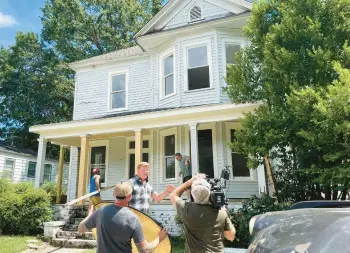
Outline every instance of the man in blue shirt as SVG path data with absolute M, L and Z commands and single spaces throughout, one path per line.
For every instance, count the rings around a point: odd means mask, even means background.
M 103 201 L 102 200 L 100 194 L 101 190 L 100 185 L 100 172 L 98 168 L 94 168 L 92 172 L 93 175 L 90 180 L 90 193 L 97 191 L 99 192 L 89 198 L 90 206 L 94 206 L 98 204 Z

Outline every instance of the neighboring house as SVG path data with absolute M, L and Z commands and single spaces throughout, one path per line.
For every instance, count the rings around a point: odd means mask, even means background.
M 36 173 L 37 153 L 32 150 L 28 149 L 19 149 L 5 144 L 4 142 L 0 141 L 0 178 L 6 178 L 16 183 L 21 182 L 33 182 L 34 184 Z M 50 182 L 52 181 L 57 182 L 57 175 L 58 161 L 47 159 L 44 165 L 43 182 Z M 69 163 L 64 164 L 63 177 L 62 184 L 64 189 L 67 189 L 68 183 L 68 175 Z
M 266 190 L 264 166 L 257 168 L 248 168 L 245 157 L 230 150 L 227 145 L 235 136 L 235 131 L 241 127 L 238 121 L 245 113 L 257 108 L 258 104 L 232 104 L 224 90 L 227 64 L 236 64 L 234 54 L 249 43 L 243 36 L 242 29 L 251 15 L 252 4 L 243 0 L 171 0 L 134 36 L 138 46 L 121 50 L 69 64 L 76 73 L 73 121 L 31 127 L 30 131 L 40 134 L 38 160 L 43 161 L 46 141 L 71 146 L 68 191 L 68 199 L 71 200 L 88 192 L 88 184 L 92 169 L 96 167 L 101 168 L 103 184 L 109 186 L 134 175 L 135 165 L 141 161 L 148 161 L 152 166 L 149 179 L 156 190 L 162 191 L 169 182 L 178 186 L 182 180 L 178 177 L 179 167 L 173 155 L 177 152 L 192 156 L 192 173 L 202 172 L 212 177 L 219 177 L 222 169 L 226 166 L 232 166 L 228 192 L 228 198 L 239 201 L 253 194 L 258 195 Z M 153 210 L 174 210 L 163 201 L 162 205 L 154 206 Z M 107 191 L 102 194 L 103 200 L 113 200 L 112 191 Z M 42 171 L 45 167 L 41 161 L 37 168 Z M 38 186 L 42 180 L 38 175 L 35 182 Z

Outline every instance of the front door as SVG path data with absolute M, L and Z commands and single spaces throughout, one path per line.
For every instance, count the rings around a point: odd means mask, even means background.
M 200 173 L 204 173 L 210 178 L 214 178 L 214 174 L 213 153 L 212 131 L 211 129 L 206 129 L 204 130 L 198 130 L 198 151 L 199 167 L 199 171 Z

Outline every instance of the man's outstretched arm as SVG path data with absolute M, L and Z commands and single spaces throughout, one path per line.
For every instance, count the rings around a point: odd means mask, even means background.
M 144 237 L 140 223 L 138 221 L 133 238 L 135 242 L 135 244 L 139 252 L 140 253 L 149 253 L 153 251 L 167 236 L 167 231 L 164 229 L 162 229 L 157 237 L 153 241 L 148 243 L 146 239 L 143 239 Z M 140 239 L 141 239 L 141 242 L 137 243 Z

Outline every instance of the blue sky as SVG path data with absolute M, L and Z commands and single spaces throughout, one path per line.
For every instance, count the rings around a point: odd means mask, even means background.
M 44 5 L 44 0 L 0 0 L 0 45 L 7 47 L 10 45 L 14 44 L 17 31 L 29 32 L 33 32 L 39 34 L 42 27 L 40 18 L 41 14 L 40 8 Z

